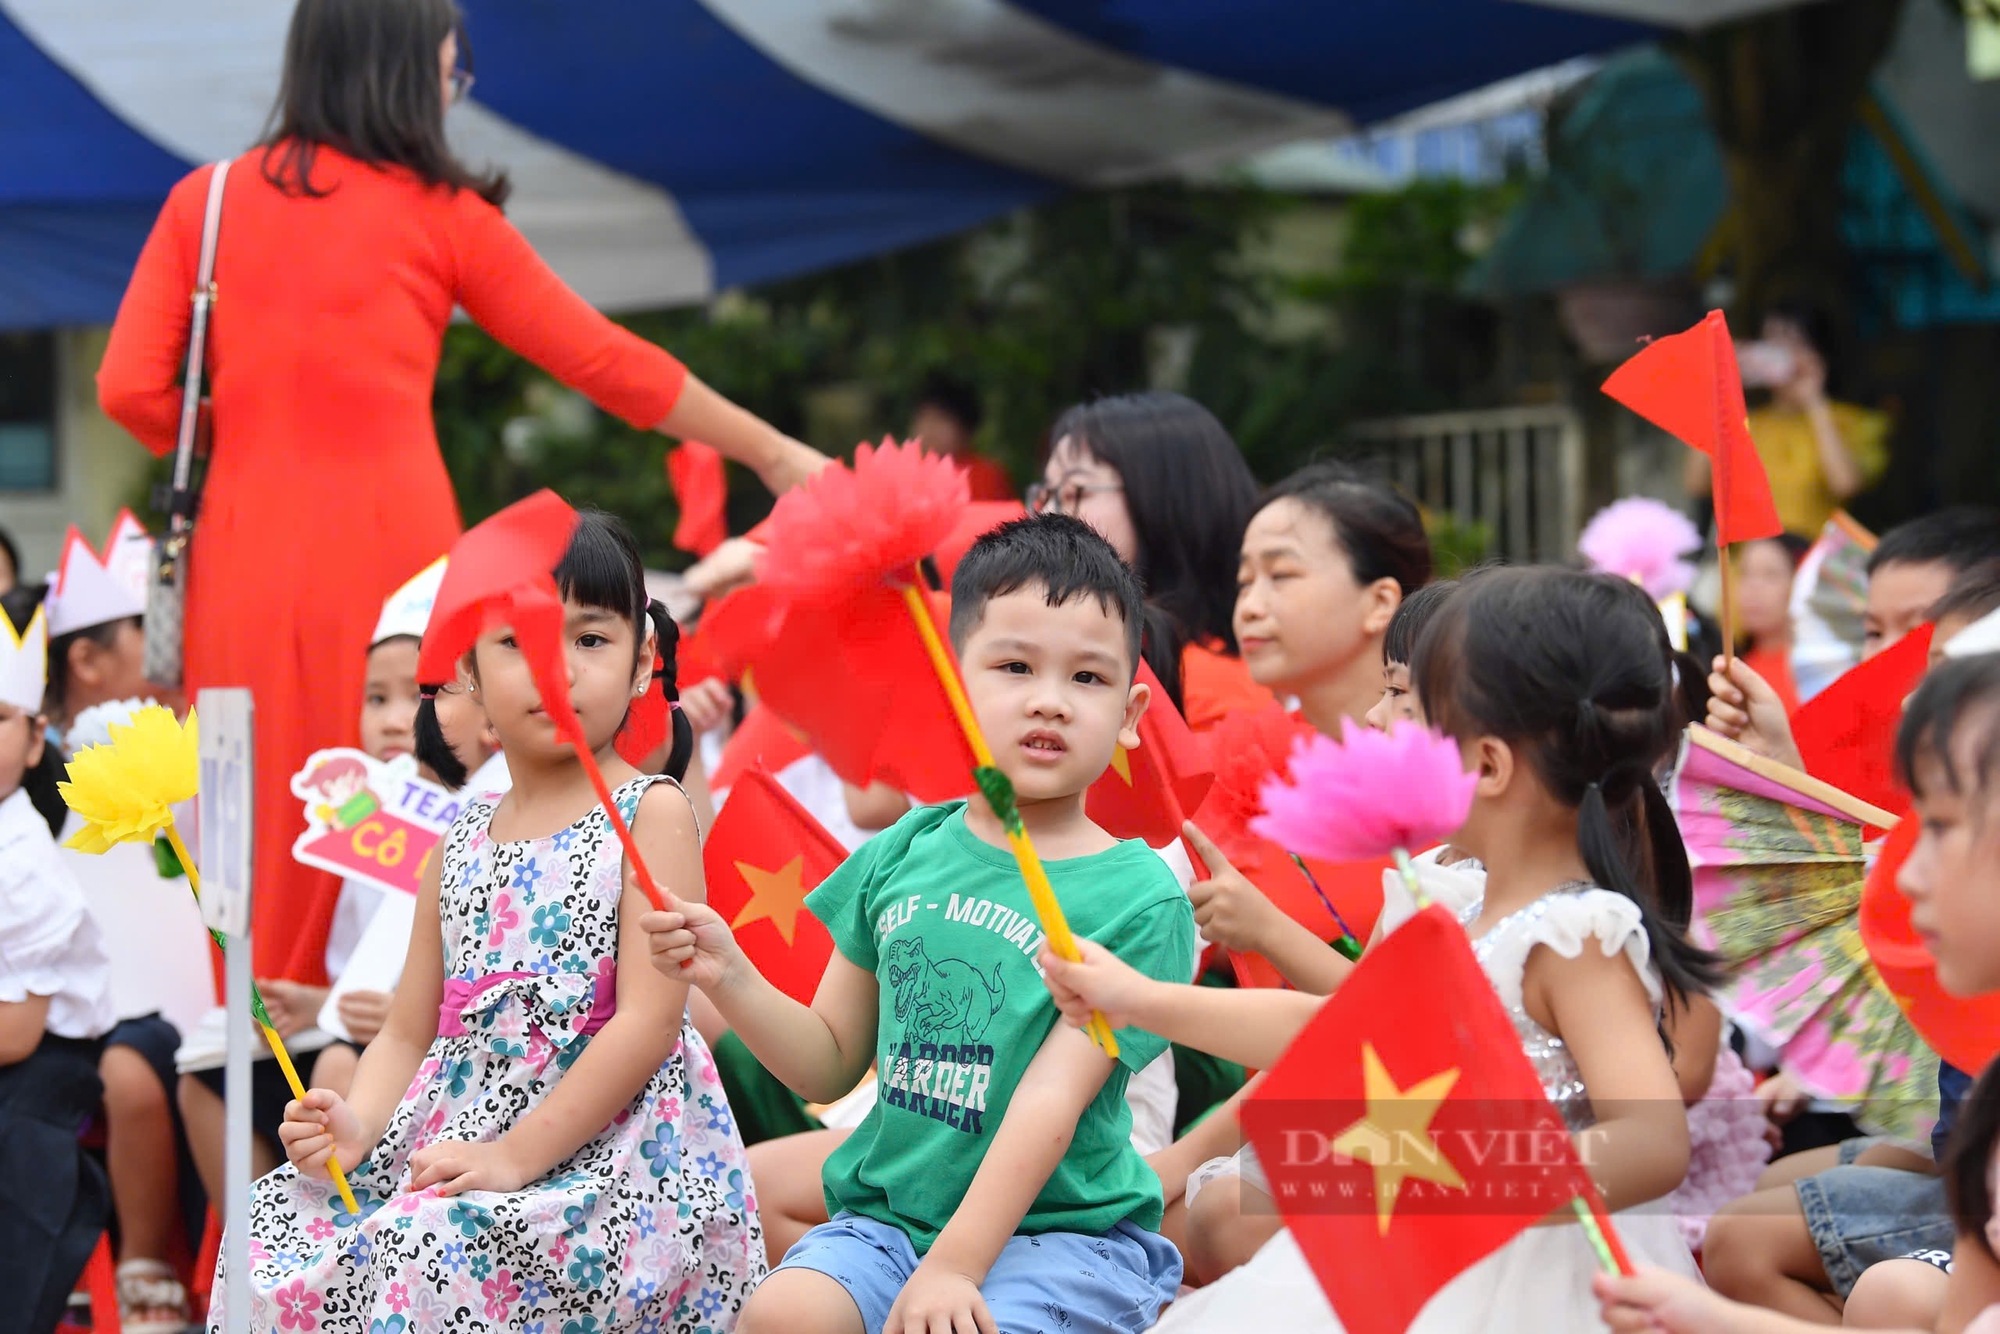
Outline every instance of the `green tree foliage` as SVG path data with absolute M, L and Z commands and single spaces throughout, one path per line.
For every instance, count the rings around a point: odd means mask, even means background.
M 1337 441 L 1341 424 L 1355 416 L 1461 405 L 1490 378 L 1491 315 L 1454 294 L 1475 234 L 1496 208 L 1494 191 L 1428 183 L 1351 205 L 1341 267 L 1301 273 L 1270 253 L 1270 234 L 1282 219 L 1307 228 L 1342 226 L 1336 209 L 1254 191 L 1160 187 L 1070 196 L 956 237 L 718 301 L 709 307 L 632 316 L 623 322 L 673 352 L 720 391 L 825 450 L 844 451 L 861 438 L 903 431 L 924 377 L 941 369 L 975 385 L 987 407 L 980 445 L 1024 483 L 1036 475 L 1048 425 L 1071 402 L 1154 384 L 1167 346 L 1189 349 L 1178 378 L 1229 425 L 1258 474 L 1272 479 Z M 669 544 L 675 509 L 662 464 L 664 441 L 577 405 L 476 328 L 461 323 L 448 334 L 436 397 L 439 435 L 468 523 L 543 484 L 630 517 L 652 562 L 669 567 L 685 561 Z M 731 528 L 747 528 L 769 503 L 752 477 L 732 468 Z

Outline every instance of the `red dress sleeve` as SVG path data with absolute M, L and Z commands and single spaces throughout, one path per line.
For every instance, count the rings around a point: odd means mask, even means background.
M 499 210 L 470 191 L 460 191 L 453 202 L 457 212 L 457 299 L 471 317 L 499 341 L 637 429 L 657 427 L 676 403 L 688 372 L 670 353 L 612 322 L 574 292 L 547 265 Z
M 182 180 L 171 192 L 142 251 L 122 302 L 97 374 L 100 407 L 156 455 L 168 454 L 176 444 L 182 400 L 180 379 L 185 360 L 203 209 L 212 167 L 203 167 Z

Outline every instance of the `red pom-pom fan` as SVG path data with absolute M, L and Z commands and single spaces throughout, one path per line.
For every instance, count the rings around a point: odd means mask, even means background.
M 950 535 L 971 498 L 965 473 L 947 457 L 927 454 L 915 443 L 899 445 L 886 438 L 880 447 L 859 446 L 852 468 L 833 465 L 779 498 L 765 526 L 765 552 L 759 563 L 758 581 L 789 596 L 835 597 L 876 584 L 885 578 L 914 577 L 914 567 Z

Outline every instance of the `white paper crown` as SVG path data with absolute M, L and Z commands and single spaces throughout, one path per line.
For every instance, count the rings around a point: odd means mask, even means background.
M 0 611 L 0 626 L 5 630 L 0 635 L 0 701 L 32 714 L 39 713 L 42 707 L 46 686 L 49 631 L 45 608 L 37 607 L 25 631 L 17 635 L 10 617 Z
M 404 636 L 422 638 L 447 567 L 447 557 L 441 557 L 408 581 L 386 600 L 370 641 L 371 647 L 393 637 Z
M 1996 610 L 1973 622 L 1945 643 L 1943 653 L 1949 657 L 1964 657 L 2000 651 L 2000 610 Z
M 92 627 L 144 614 L 152 545 L 144 529 L 128 511 L 121 511 L 113 526 L 102 559 L 73 524 L 67 531 L 60 568 L 51 579 L 46 602 L 49 637 L 56 638 Z

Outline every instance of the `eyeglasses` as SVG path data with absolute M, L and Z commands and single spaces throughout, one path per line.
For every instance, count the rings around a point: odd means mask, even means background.
M 475 80 L 472 72 L 461 68 L 453 70 L 449 77 L 450 101 L 455 104 L 462 102 L 468 97 Z
M 1053 488 L 1044 483 L 1035 483 L 1027 489 L 1025 503 L 1029 512 L 1042 513 L 1052 511 L 1073 515 L 1087 496 L 1098 494 L 1123 492 L 1122 484 L 1088 484 L 1080 482 L 1064 482 Z

